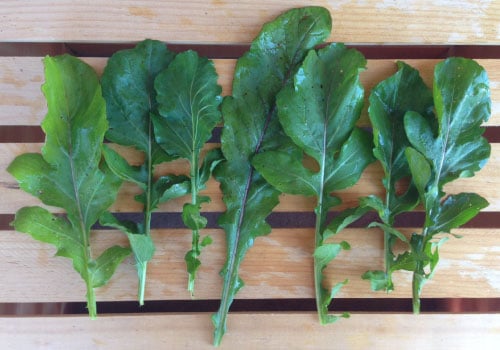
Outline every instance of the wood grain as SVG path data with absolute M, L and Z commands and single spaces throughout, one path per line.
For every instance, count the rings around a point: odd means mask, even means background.
M 41 58 L 35 57 L 0 57 L 0 125 L 39 125 L 46 113 L 46 102 L 41 92 L 40 87 L 44 80 L 44 74 Z M 365 105 L 359 125 L 368 125 L 367 113 L 369 92 L 375 85 L 395 72 L 397 68 L 394 60 L 369 60 L 367 68 L 361 75 L 361 80 L 365 90 Z M 484 66 L 489 75 L 492 103 L 492 115 L 487 124 L 488 126 L 500 126 L 500 59 L 482 59 L 477 61 Z M 219 78 L 219 83 L 223 88 L 222 95 L 229 95 L 231 91 L 232 77 L 236 61 L 229 59 L 217 59 L 215 63 Z M 423 59 L 419 60 L 404 60 L 419 70 L 424 80 L 428 86 L 432 86 L 433 69 L 438 60 Z M 88 63 L 101 75 L 108 59 L 103 58 L 87 58 L 83 59 Z
M 55 251 L 52 246 L 35 241 L 27 235 L 4 229 L 0 234 L 0 342 L 5 349 L 84 349 L 99 348 L 110 349 L 167 348 L 212 349 L 212 327 L 209 313 L 106 315 L 93 322 L 86 316 L 4 317 L 1 303 L 11 303 L 17 309 L 39 301 L 40 312 L 55 305 L 46 303 L 81 302 L 85 300 L 84 284 L 67 259 L 53 256 Z M 208 0 L 187 1 L 121 0 L 75 2 L 70 0 L 5 0 L 0 2 L 0 45 L 23 43 L 45 47 L 70 43 L 107 43 L 128 44 L 150 38 L 174 44 L 201 45 L 248 45 L 264 24 L 291 7 L 305 6 L 302 0 Z M 356 313 L 349 319 L 327 327 L 320 326 L 315 313 L 230 313 L 228 321 L 228 331 L 220 349 L 395 349 L 497 349 L 500 342 L 500 314 L 424 314 L 417 317 L 408 314 Z M 446 0 L 402 1 L 398 0 L 312 0 L 306 4 L 326 6 L 332 14 L 334 30 L 328 40 L 355 44 L 450 45 L 500 45 L 500 1 Z M 268 236 L 257 238 L 239 271 L 246 285 L 236 297 L 249 301 L 259 299 L 271 302 L 286 298 L 314 298 L 312 266 L 313 228 L 276 229 Z M 498 298 L 500 294 L 500 226 L 494 229 L 464 228 L 454 232 L 465 237 L 446 242 L 440 251 L 441 259 L 434 277 L 423 289 L 423 298 Z M 382 235 L 376 230 L 349 228 L 334 238 L 348 240 L 353 249 L 339 255 L 326 270 L 326 283 L 331 284 L 349 278 L 349 283 L 339 293 L 340 298 L 411 298 L 411 274 L 402 270 L 394 275 L 396 290 L 390 294 L 370 291 L 368 282 L 361 280 L 360 275 L 367 270 L 383 268 Z M 46 113 L 46 104 L 40 89 L 44 76 L 41 57 L 0 57 L 0 126 L 38 126 Z M 150 264 L 146 300 L 189 301 L 184 255 L 190 247 L 191 233 L 185 229 L 156 229 L 151 232 L 158 251 Z M 26 152 L 39 152 L 41 143 L 21 143 L 0 142 L 0 214 L 12 214 L 21 206 L 38 204 L 36 200 L 20 190 L 5 169 L 16 155 Z M 212 235 L 214 242 L 204 250 L 195 295 L 201 301 L 219 299 L 222 283 L 219 273 L 225 259 L 225 239 L 223 230 L 209 228 L 202 233 Z M 490 203 L 489 212 L 500 212 L 500 144 L 493 144 L 491 161 L 475 178 L 458 180 L 446 188 L 449 192 L 470 191 L 484 195 Z M 133 258 L 127 258 L 108 285 L 97 290 L 98 301 L 136 301 L 137 279 Z M 359 125 L 368 126 L 366 98 L 375 84 L 396 71 L 394 60 L 370 60 L 361 77 L 366 90 L 364 111 Z M 355 187 L 341 193 L 346 205 L 354 206 L 359 196 L 373 193 L 380 194 L 380 167 L 372 164 Z M 487 126 L 500 127 L 500 59 L 479 59 L 489 74 L 492 100 L 492 116 Z M 113 230 L 97 230 L 92 237 L 93 255 L 115 244 L 127 245 L 126 236 Z M 283 194 L 277 212 L 310 212 L 314 206 L 313 200 Z M 215 60 L 223 95 L 230 95 L 235 59 Z M 138 212 L 141 208 L 130 199 L 138 190 L 132 185 L 124 185 L 112 210 L 119 212 Z M 214 200 L 202 209 L 214 213 L 224 210 L 218 185 L 213 179 L 205 192 Z M 435 59 L 405 60 L 418 69 L 430 87 Z M 186 162 L 177 161 L 159 168 L 157 172 L 187 172 Z M 159 211 L 180 213 L 184 198 L 163 205 Z M 101 75 L 107 58 L 84 58 Z M 140 162 L 142 155 L 132 150 L 115 147 L 133 162 Z M 406 235 L 413 229 L 404 229 Z
M 314 313 L 260 314 L 237 313 L 228 315 L 228 331 L 219 349 L 328 349 L 335 348 L 352 350 L 363 349 L 443 349 L 466 350 L 477 348 L 483 350 L 496 350 L 500 340 L 500 314 L 482 315 L 426 314 L 416 316 L 405 314 L 353 314 L 350 319 L 341 321 L 329 326 L 321 326 L 317 321 Z M 164 348 L 175 349 L 212 349 L 212 328 L 209 314 L 165 314 L 161 315 L 137 315 L 103 316 L 93 322 L 84 316 L 78 317 L 54 317 L 0 318 L 0 341 L 6 349 L 23 349 L 46 348 L 55 350 L 72 349 L 76 350 L 93 348 L 130 350 L 139 348 L 154 349 Z
M 405 1 L 376 0 L 356 1 L 319 0 L 308 1 L 288 0 L 263 1 L 249 0 L 154 1 L 126 1 L 112 0 L 104 2 L 94 0 L 82 2 L 67 0 L 49 1 L 35 0 L 13 1 L 0 2 L 1 28 L 0 41 L 63 42 L 130 42 L 150 38 L 177 43 L 249 43 L 257 34 L 264 23 L 271 20 L 287 9 L 306 5 L 319 5 L 329 9 L 333 19 L 333 29 L 330 41 L 365 43 L 408 43 L 431 44 L 452 43 L 456 44 L 473 43 L 498 44 L 500 37 L 498 22 L 500 3 L 496 1 L 484 1 L 462 0 L 452 2 L 439 0 Z
M 0 238 L 0 270 L 2 277 L 2 287 L 0 291 L 0 302 L 61 302 L 84 301 L 84 283 L 73 270 L 69 259 L 54 257 L 55 249 L 51 246 L 35 241 L 27 235 L 10 231 L 2 231 Z M 268 236 L 256 239 L 254 246 L 248 253 L 241 268 L 241 276 L 246 284 L 237 297 L 244 299 L 314 298 L 312 257 L 314 229 L 301 229 L 276 229 Z M 498 246 L 499 229 L 460 229 L 453 232 L 463 235 L 462 239 L 451 238 L 441 249 L 441 259 L 433 279 L 425 285 L 422 298 L 487 298 L 500 296 L 500 250 Z M 339 255 L 326 270 L 328 284 L 333 284 L 347 278 L 350 282 L 340 291 L 339 298 L 411 298 L 411 274 L 403 271 L 394 274 L 396 290 L 390 294 L 370 291 L 369 283 L 359 278 L 366 270 L 383 269 L 383 241 L 381 233 L 375 229 L 345 229 L 335 240 L 347 240 L 353 248 Z M 155 256 L 148 268 L 147 300 L 179 300 L 190 299 L 186 289 L 187 277 L 185 269 L 184 255 L 190 248 L 191 233 L 184 229 L 152 230 L 157 249 Z M 212 235 L 214 243 L 204 249 L 201 259 L 202 263 L 196 287 L 196 299 L 218 299 L 221 291 L 221 280 L 218 274 L 225 260 L 225 239 L 223 231 L 216 229 L 208 229 L 203 233 Z M 108 285 L 96 290 L 98 301 L 135 300 L 137 281 L 133 258 L 129 258 L 120 266 Z M 98 254 L 111 245 L 118 244 L 127 245 L 126 237 L 117 231 L 97 231 L 93 237 L 94 255 Z M 406 234 L 412 229 L 405 229 Z

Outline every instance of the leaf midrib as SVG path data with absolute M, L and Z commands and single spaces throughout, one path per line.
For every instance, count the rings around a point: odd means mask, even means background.
M 68 90 L 64 89 L 64 93 L 65 97 L 64 100 L 66 112 L 66 118 L 62 118 L 65 122 L 68 140 L 68 144 L 67 155 L 70 168 L 72 188 L 78 216 L 80 236 L 82 244 L 82 253 L 84 265 L 84 271 L 85 275 L 84 278 L 87 284 L 89 283 L 89 262 L 91 258 L 90 246 L 87 235 L 86 228 L 86 223 L 84 219 L 79 193 L 79 189 L 77 183 L 77 176 L 75 168 L 73 149 L 72 124 L 73 119 L 70 114 L 69 101 L 67 94 Z
M 244 194 L 242 200 L 242 207 L 240 212 L 236 229 L 236 237 L 234 246 L 230 253 L 227 269 L 230 273 L 231 277 L 234 273 L 234 266 L 238 249 L 240 244 L 241 229 L 245 217 L 248 197 L 255 169 L 253 166 L 249 165 L 250 169 L 245 186 Z M 260 150 L 266 133 L 273 115 L 276 111 L 276 101 L 274 101 L 273 105 L 267 114 L 264 126 L 253 154 L 257 154 Z M 295 65 L 294 62 L 299 51 L 297 48 L 294 54 L 292 63 L 294 66 L 290 66 L 286 73 L 281 85 L 279 91 L 286 85 L 290 78 Z M 222 310 L 226 310 L 227 308 L 229 292 L 229 288 L 223 288 L 223 294 L 220 301 L 224 303 L 220 308 Z M 317 21 L 315 19 L 311 25 L 301 38 L 300 43 L 297 47 L 301 47 L 306 37 L 315 25 Z M 226 321 L 222 320 L 223 324 Z

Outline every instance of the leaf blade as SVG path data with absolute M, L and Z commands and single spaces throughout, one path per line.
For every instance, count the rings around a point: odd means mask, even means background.
M 250 50 L 238 60 L 234 74 L 232 96 L 224 99 L 222 106 L 224 118 L 224 126 L 221 139 L 221 148 L 226 160 L 215 169 L 215 177 L 220 183 L 227 210 L 220 218 L 219 224 L 223 227 L 226 233 L 227 249 L 227 260 L 221 273 L 224 281 L 221 304 L 217 313 L 212 318 L 215 327 L 214 344 L 219 345 L 226 329 L 226 322 L 229 306 L 243 283 L 238 275 L 239 265 L 256 237 L 270 233 L 270 226 L 264 221 L 277 203 L 279 192 L 266 182 L 250 163 L 253 156 L 265 150 L 294 148 L 285 136 L 277 119 L 275 101 L 277 93 L 287 84 L 308 50 L 323 41 L 329 34 L 331 27 L 330 13 L 325 9 L 317 7 L 308 7 L 300 9 L 292 9 L 265 25 L 252 43 Z
M 47 56 L 43 59 L 46 80 L 42 87 L 48 106 L 48 112 L 42 123 L 42 128 L 46 135 L 46 140 L 41 155 L 33 154 L 24 154 L 15 159 L 7 169 L 21 184 L 23 189 L 42 200 L 46 204 L 63 208 L 67 214 L 66 218 L 57 218 L 44 209 L 35 207 L 21 209 L 13 224 L 17 230 L 31 234 L 33 238 L 55 245 L 57 249 L 57 255 L 68 257 L 73 260 L 73 266 L 85 282 L 87 289 L 87 305 L 91 319 L 96 317 L 96 304 L 91 275 L 93 260 L 90 254 L 90 228 L 115 199 L 121 182 L 102 161 L 102 142 L 108 125 L 106 120 L 105 105 L 96 73 L 90 66 L 78 59 L 68 55 L 51 57 Z
M 279 189 L 287 190 L 291 193 L 313 194 L 317 197 L 315 233 L 315 252 L 329 252 L 328 259 L 326 254 L 314 254 L 314 277 L 318 315 L 321 323 L 325 324 L 336 318 L 328 314 L 328 305 L 334 295 L 323 286 L 325 262 L 329 262 L 335 255 L 325 239 L 334 233 L 327 226 L 327 213 L 330 208 L 340 203 L 338 197 L 332 196 L 331 192 L 351 186 L 358 180 L 365 167 L 374 160 L 371 151 L 372 145 L 368 134 L 354 127 L 361 114 L 364 92 L 359 80 L 359 75 L 366 65 L 366 60 L 357 50 L 347 50 L 343 44 L 331 44 L 317 52 L 312 50 L 308 54 L 294 77 L 294 86 L 286 86 L 277 96 L 278 115 L 283 128 L 299 149 L 316 160 L 319 170 L 305 169 L 302 163 L 302 152 L 295 152 L 288 155 L 289 161 L 279 163 L 276 153 L 265 152 L 256 160 L 267 158 L 262 174 L 266 180 Z M 290 176 L 294 176 L 301 180 L 288 183 Z M 285 166 L 286 174 L 282 175 L 282 168 L 276 165 Z M 337 229 L 344 224 L 339 221 Z M 345 222 L 354 217 L 348 216 Z

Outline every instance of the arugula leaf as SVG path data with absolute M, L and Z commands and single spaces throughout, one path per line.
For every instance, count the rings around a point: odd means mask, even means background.
M 421 78 L 418 71 L 403 62 L 397 62 L 398 71 L 393 75 L 378 84 L 372 91 L 369 98 L 369 116 L 373 129 L 374 148 L 373 153 L 381 165 L 384 173 L 382 180 L 386 193 L 384 200 L 374 195 L 360 200 L 365 207 L 370 207 L 377 212 L 383 224 L 375 223 L 370 224 L 370 227 L 379 227 L 384 233 L 384 271 L 369 271 L 361 277 L 371 281 L 372 289 L 390 292 L 394 289 L 392 278 L 393 267 L 398 264 L 398 259 L 392 250 L 397 240 L 405 242 L 407 238 L 393 227 L 395 218 L 398 214 L 409 211 L 415 208 L 419 201 L 419 194 L 414 185 L 418 185 L 418 178 L 414 177 L 406 189 L 398 193 L 398 182 L 403 182 L 412 176 L 405 154 L 405 150 L 410 144 L 404 130 L 404 116 L 407 111 L 414 111 L 420 113 L 430 122 L 433 117 L 433 103 L 432 94 Z
M 158 113 L 154 81 L 158 74 L 170 64 L 174 56 L 162 42 L 150 40 L 145 40 L 132 49 L 119 51 L 109 59 L 102 77 L 103 96 L 106 101 L 107 115 L 110 127 L 105 137 L 116 144 L 134 147 L 145 154 L 144 163 L 139 166 L 132 166 L 115 151 L 108 147 L 104 147 L 104 155 L 111 169 L 122 179 L 137 184 L 143 192 L 134 199 L 143 204 L 144 219 L 141 223 L 121 222 L 108 213 L 100 218 L 101 224 L 122 230 L 128 237 L 135 258 L 139 281 L 138 286 L 138 301 L 143 306 L 147 271 L 147 264 L 154 255 L 154 243 L 150 237 L 151 215 L 160 203 L 189 193 L 188 178 L 184 176 L 163 176 L 155 180 L 154 169 L 156 165 L 175 158 L 165 153 L 155 140 L 152 116 Z
M 332 44 L 318 51 L 310 51 L 294 78 L 294 86 L 287 86 L 279 94 L 277 100 L 279 119 L 285 131 L 300 149 L 315 160 L 319 166 L 319 172 L 305 168 L 302 161 L 303 153 L 288 153 L 273 151 L 264 152 L 255 156 L 252 163 L 265 179 L 280 191 L 317 197 L 315 233 L 314 272 L 317 308 L 321 325 L 335 321 L 339 316 L 328 315 L 328 307 L 334 295 L 346 281 L 336 285 L 332 290 L 327 290 L 323 283 L 323 271 L 331 260 L 343 249 L 347 248 L 346 244 L 328 244 L 325 239 L 338 231 L 327 225 L 327 211 L 342 202 L 331 193 L 349 187 L 357 182 L 366 166 L 374 160 L 371 151 L 372 146 L 369 134 L 354 126 L 360 116 L 363 103 L 364 90 L 359 81 L 359 75 L 366 65 L 366 60 L 357 50 L 347 50 L 343 44 Z M 340 226 L 335 220 L 335 225 Z M 349 219 L 348 215 L 344 221 Z
M 425 282 L 430 279 L 439 260 L 439 247 L 445 240 L 440 240 L 436 243 L 433 239 L 438 233 L 447 232 L 468 222 L 482 209 L 488 206 L 488 202 L 477 194 L 463 193 L 447 196 L 443 189 L 443 185 L 460 177 L 469 177 L 482 168 L 488 160 L 491 148 L 486 139 L 482 135 L 485 129 L 480 125 L 489 119 L 491 105 L 488 78 L 485 70 L 473 60 L 461 58 L 449 58 L 435 67 L 433 93 L 438 127 L 436 128 L 417 112 L 408 112 L 404 119 L 405 130 L 412 147 L 406 150 L 406 155 L 424 207 L 426 216 L 421 234 L 413 233 L 410 243 L 410 254 L 415 263 L 413 271 L 413 309 L 416 314 L 420 309 L 420 293 Z M 431 272 L 425 272 L 428 266 Z
M 187 51 L 176 56 L 172 63 L 155 79 L 155 86 L 159 108 L 159 114 L 153 117 L 154 127 L 157 143 L 170 155 L 187 159 L 190 163 L 191 203 L 184 204 L 182 217 L 185 225 L 192 230 L 192 248 L 185 256 L 189 276 L 188 291 L 194 296 L 194 284 L 197 270 L 202 262 L 198 258 L 201 252 L 200 237 L 200 230 L 206 226 L 207 220 L 200 213 L 202 203 L 211 199 L 199 196 L 200 191 L 204 189 L 212 168 L 222 160 L 222 155 L 219 149 L 212 150 L 205 158 L 206 164 L 199 165 L 202 161 L 201 152 L 204 145 L 210 138 L 215 127 L 221 120 L 219 106 L 222 101 L 220 94 L 222 89 L 217 83 L 217 75 L 212 61 L 200 57 L 193 51 Z M 202 168 L 206 172 L 208 167 L 208 174 L 202 174 Z M 171 86 L 175 82 L 175 89 Z
M 308 51 L 328 37 L 331 27 L 331 18 L 328 10 L 318 7 L 307 7 L 287 11 L 271 22 L 264 25 L 261 32 L 253 42 L 249 51 L 238 60 L 234 75 L 232 95 L 224 99 L 222 106 L 222 113 L 224 117 L 224 126 L 221 139 L 222 152 L 226 160 L 215 169 L 214 175 L 221 184 L 221 188 L 227 209 L 220 217 L 219 222 L 226 232 L 227 251 L 227 260 L 221 272 L 224 280 L 220 308 L 212 318 L 215 327 L 214 344 L 219 345 L 226 329 L 227 313 L 236 293 L 244 284 L 238 274 L 239 267 L 247 251 L 253 244 L 254 239 L 259 236 L 269 234 L 272 228 L 264 221 L 278 202 L 279 191 L 267 183 L 251 164 L 251 160 L 254 155 L 263 151 L 280 148 L 284 152 L 292 152 L 297 150 L 283 132 L 276 115 L 276 96 L 283 87 L 292 84 L 291 79 Z
M 107 283 L 122 260 L 130 254 L 130 249 L 117 246 L 110 247 L 95 260 L 92 257 L 90 243 L 90 229 L 100 216 L 114 201 L 121 183 L 120 179 L 113 174 L 102 160 L 102 142 L 108 126 L 105 113 L 105 106 L 97 76 L 91 67 L 76 58 L 66 55 L 44 58 L 46 82 L 42 87 L 48 106 L 48 112 L 41 125 L 47 137 L 41 154 L 28 153 L 18 156 L 9 166 L 7 170 L 16 178 L 23 190 L 39 198 L 44 204 L 61 208 L 66 211 L 66 216 L 57 216 L 40 207 L 24 207 L 18 211 L 12 224 L 16 230 L 30 234 L 33 238 L 53 245 L 57 248 L 56 255 L 72 258 L 74 268 L 86 283 L 87 293 L 87 306 L 91 319 L 96 317 L 96 302 L 94 289 Z

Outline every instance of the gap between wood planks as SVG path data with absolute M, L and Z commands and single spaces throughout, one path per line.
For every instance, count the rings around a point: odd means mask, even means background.
M 45 135 L 39 125 L 2 125 L 0 128 L 0 143 L 42 143 L 45 139 Z M 500 126 L 487 126 L 483 135 L 490 143 L 500 143 Z M 221 128 L 217 126 L 214 130 L 212 137 L 208 142 L 213 143 L 220 143 Z
M 265 220 L 274 228 L 314 228 L 315 217 L 313 212 L 274 212 Z M 151 229 L 172 229 L 185 228 L 180 212 L 153 212 L 152 217 Z M 500 212 L 481 212 L 475 217 L 460 228 L 477 228 L 481 229 L 498 228 L 500 220 Z M 424 220 L 424 212 L 414 212 L 403 213 L 398 216 L 395 222 L 395 226 L 401 228 L 408 228 L 421 227 Z M 347 227 L 354 228 L 361 228 L 366 227 L 372 221 L 378 220 L 375 214 L 368 213 L 363 217 Z M 0 214 L 0 231 L 5 231 L 12 230 L 10 224 L 14 219 L 14 214 Z M 204 212 L 203 215 L 208 219 L 207 228 L 218 228 L 217 219 L 221 213 L 217 212 Z M 137 221 L 143 214 L 138 212 L 120 213 L 115 213 L 116 216 L 123 220 L 128 220 Z M 92 228 L 93 230 L 110 229 L 96 224 Z M 333 211 L 328 214 L 331 219 L 339 213 Z
M 500 45 L 384 45 L 362 44 L 347 44 L 348 47 L 358 49 L 368 59 L 440 59 L 453 56 L 459 56 L 477 59 L 493 59 L 500 58 Z M 12 42 L 8 43 L 0 43 L 0 56 L 35 57 L 49 55 L 58 55 L 66 53 L 81 57 L 109 57 L 118 50 L 133 48 L 137 43 L 68 43 L 32 42 Z M 191 49 L 196 51 L 201 55 L 215 59 L 223 59 L 238 58 L 249 49 L 249 44 L 232 45 L 214 44 L 166 44 L 173 52 L 181 52 Z
M 122 301 L 98 302 L 99 315 L 109 314 L 168 313 L 216 312 L 219 305 L 219 300 L 149 300 L 141 308 L 136 301 Z M 423 298 L 421 312 L 444 313 L 500 313 L 500 298 Z M 408 313 L 412 313 L 412 300 L 408 298 L 336 298 L 330 308 L 330 312 L 339 312 Z M 0 303 L 0 316 L 66 315 L 74 315 L 87 314 L 86 303 L 82 302 L 70 302 L 60 303 L 55 302 L 51 303 Z M 311 298 L 295 299 L 235 299 L 231 307 L 231 312 L 310 312 L 316 310 L 315 300 Z

